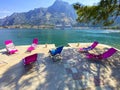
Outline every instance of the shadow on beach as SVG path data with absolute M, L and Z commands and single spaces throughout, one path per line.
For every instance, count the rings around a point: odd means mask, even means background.
M 45 56 L 42 52 L 40 55 L 39 53 L 38 60 L 39 61 L 34 64 L 34 68 L 31 68 L 31 66 L 27 67 L 30 68 L 26 70 L 24 67 L 23 62 L 21 61 L 15 65 L 14 65 L 4 72 L 1 76 L 0 81 L 1 82 L 0 85 L 0 89 L 3 90 L 29 90 L 27 89 L 36 90 L 57 90 L 58 88 L 63 88 L 59 86 L 63 85 L 64 87 L 63 81 L 65 81 L 65 79 L 64 79 L 66 75 L 66 72 L 65 74 L 64 69 L 63 64 L 62 64 L 58 62 L 54 63 L 49 57 L 50 56 Z M 60 89 L 62 90 L 64 89 Z
M 104 90 L 102 89 L 109 90 L 119 90 L 120 86 L 120 53 L 119 51 L 107 60 L 99 61 L 92 61 L 88 60 L 85 58 L 85 54 L 77 52 L 77 50 L 73 48 L 68 48 L 70 49 L 64 49 L 62 53 L 62 58 L 63 56 L 62 62 L 53 62 L 49 56 L 44 54 L 45 53 L 39 53 L 38 60 L 39 61 L 34 64 L 34 68 L 31 68 L 27 70 L 25 70 L 25 69 L 21 59 L 20 62 L 12 66 L 8 69 L 1 75 L 0 76 L 0 89 L 3 90 L 29 90 L 27 89 L 36 90 L 78 90 L 82 89 L 87 90 L 97 90 L 99 89 Z M 97 52 L 101 53 L 101 50 L 97 49 Z M 107 49 L 105 48 L 104 47 L 103 52 Z

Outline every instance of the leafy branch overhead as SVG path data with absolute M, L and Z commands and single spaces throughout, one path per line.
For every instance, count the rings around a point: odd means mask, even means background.
M 78 16 L 77 21 L 79 22 L 88 23 L 97 24 L 101 23 L 100 24 L 102 23 L 105 27 L 106 26 L 113 24 L 115 20 L 120 14 L 120 0 L 101 0 L 97 5 L 91 6 L 84 6 L 78 3 L 77 3 L 73 5 L 75 10 L 76 10 Z

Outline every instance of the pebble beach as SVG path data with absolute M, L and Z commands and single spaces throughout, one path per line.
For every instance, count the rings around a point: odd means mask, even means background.
M 90 43 L 68 43 L 68 46 L 65 46 L 61 54 L 62 58 L 62 60 L 57 62 L 53 62 L 49 56 L 48 50 L 52 49 L 57 47 L 54 44 L 38 45 L 37 48 L 30 53 L 26 53 L 27 48 L 31 45 L 16 46 L 17 50 L 18 48 L 18 52 L 17 54 L 9 55 L 7 54 L 6 49 L 1 49 L 0 52 L 0 90 L 29 90 L 27 89 L 34 90 L 119 90 L 120 88 L 120 50 L 117 49 L 117 52 L 106 60 L 98 61 L 94 61 L 86 59 L 85 54 L 86 53 L 81 53 L 77 50 L 81 47 L 86 47 L 92 44 Z M 34 67 L 28 70 L 25 70 L 22 60 L 24 57 L 37 53 L 38 55 L 37 61 L 34 66 Z M 104 52 L 112 46 L 105 45 L 103 44 L 99 44 L 96 48 L 90 51 L 90 53 L 92 53 L 99 54 Z

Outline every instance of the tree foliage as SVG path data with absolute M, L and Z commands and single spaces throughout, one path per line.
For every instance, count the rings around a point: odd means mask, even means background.
M 97 5 L 91 6 L 84 6 L 78 3 L 77 3 L 73 5 L 75 10 L 76 10 L 78 16 L 77 21 L 80 22 L 86 23 L 99 24 L 99 23 L 105 25 L 103 26 L 107 26 L 113 24 L 115 20 L 117 17 L 118 16 L 120 15 L 120 0 L 101 0 Z

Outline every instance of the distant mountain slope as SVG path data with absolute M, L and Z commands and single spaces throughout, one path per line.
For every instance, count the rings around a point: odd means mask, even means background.
M 35 9 L 28 12 L 20 13 L 13 13 L 12 15 L 5 18 L 1 20 L 0 21 L 1 21 L 0 24 L 1 25 L 5 26 L 6 25 L 16 25 L 29 24 L 34 24 L 32 25 L 39 24 L 40 23 L 40 19 L 44 14 L 46 11 L 46 9 L 42 8 L 37 8 L 39 9 Z
M 77 16 L 74 9 L 73 9 L 72 5 L 68 4 L 68 3 L 61 0 L 56 0 L 53 5 L 47 8 L 38 8 L 33 10 L 27 11 L 29 12 L 19 13 L 13 13 L 12 15 L 2 19 L 0 19 L 0 26 L 13 25 L 35 25 L 50 24 L 54 25 L 59 24 L 64 24 L 62 25 L 70 24 L 74 24 L 76 22 L 76 18 Z
M 84 27 L 85 26 L 102 26 L 101 24 L 95 25 L 83 23 L 77 23 L 76 22 L 77 14 L 76 14 L 74 9 L 73 6 L 68 3 L 61 0 L 56 0 L 50 7 L 46 8 L 38 8 L 33 10 L 27 11 L 29 12 L 17 13 L 13 13 L 12 15 L 5 17 L 7 18 L 0 19 L 0 26 L 18 25 L 46 25 L 44 24 L 53 25 L 71 25 Z M 119 26 L 120 24 L 120 16 L 114 21 L 116 22 L 112 25 L 110 26 Z M 75 23 L 77 24 L 75 25 L 74 25 Z

